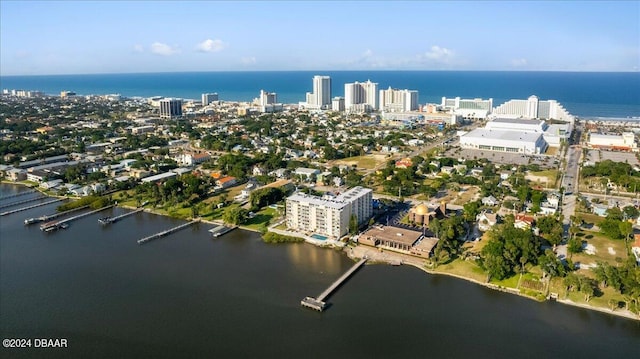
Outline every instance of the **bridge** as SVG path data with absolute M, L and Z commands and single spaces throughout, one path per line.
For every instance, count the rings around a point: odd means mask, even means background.
M 359 261 L 355 264 L 346 272 L 339 278 L 335 281 L 324 291 L 316 297 L 306 297 L 301 301 L 301 305 L 305 307 L 310 308 L 322 312 L 326 308 L 326 304 L 325 299 L 334 291 L 364 264 L 369 258 L 365 257 Z

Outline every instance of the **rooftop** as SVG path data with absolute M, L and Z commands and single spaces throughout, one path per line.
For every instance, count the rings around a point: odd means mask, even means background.
M 421 232 L 389 226 L 382 226 L 378 227 L 373 227 L 364 232 L 362 235 L 374 237 L 381 240 L 386 241 L 391 241 L 401 243 L 408 245 L 412 245 L 422 236 Z

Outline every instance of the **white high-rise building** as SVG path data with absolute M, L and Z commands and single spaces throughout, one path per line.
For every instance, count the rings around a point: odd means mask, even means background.
M 372 216 L 372 190 L 361 187 L 355 187 L 336 197 L 320 197 L 297 193 L 286 199 L 286 224 L 289 229 L 315 233 L 337 239 L 348 233 L 349 229 L 349 222 L 352 215 L 356 217 L 360 225 L 364 223 Z
M 531 96 L 526 100 L 514 99 L 506 102 L 500 105 L 493 110 L 492 115 L 496 117 L 507 118 L 522 118 L 533 119 L 537 118 L 542 119 L 553 119 L 567 121 L 573 123 L 575 119 L 561 104 L 554 100 L 541 100 L 536 96 Z
M 323 76 L 317 75 L 313 77 L 313 92 L 306 93 L 306 102 L 301 105 L 307 108 L 314 109 L 330 109 L 332 105 L 331 90 L 331 78 L 328 76 Z
M 358 82 L 345 84 L 345 109 L 348 111 L 370 111 L 379 109 L 378 92 L 378 83 L 374 83 L 369 80 L 363 83 Z
M 418 91 L 403 89 L 405 90 L 393 89 L 390 87 L 386 90 L 380 90 L 379 102 L 379 106 L 382 111 L 389 112 L 402 112 L 415 111 L 419 109 L 418 98 Z
M 219 100 L 218 95 L 217 93 L 204 93 L 206 94 L 202 94 L 202 105 L 205 106 L 206 106 L 214 102 Z

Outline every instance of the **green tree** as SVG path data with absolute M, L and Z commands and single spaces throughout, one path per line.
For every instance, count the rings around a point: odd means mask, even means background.
M 245 223 L 248 217 L 248 212 L 246 209 L 239 207 L 229 207 L 223 214 L 223 220 L 227 223 L 235 225 L 241 224 Z

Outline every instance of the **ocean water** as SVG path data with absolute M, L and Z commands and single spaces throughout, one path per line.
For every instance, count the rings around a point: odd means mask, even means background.
M 297 103 L 305 100 L 305 92 L 312 92 L 312 76 L 317 75 L 327 75 L 332 77 L 332 96 L 344 96 L 344 83 L 369 80 L 379 83 L 379 89 L 394 88 L 418 90 L 420 103 L 440 103 L 442 97 L 481 98 L 493 98 L 496 106 L 510 99 L 525 99 L 531 95 L 535 95 L 544 100 L 551 99 L 557 100 L 571 113 L 582 118 L 602 117 L 621 118 L 640 118 L 640 73 L 529 72 L 433 71 L 301 71 L 291 72 L 276 71 L 272 72 L 204 72 L 120 74 L 28 76 L 0 76 L 0 89 L 40 90 L 48 94 L 58 94 L 63 90 L 70 90 L 82 95 L 118 93 L 128 97 L 139 96 L 143 97 L 160 96 L 199 99 L 202 93 L 217 92 L 223 101 L 249 101 L 258 96 L 261 89 L 278 94 L 278 102 Z

